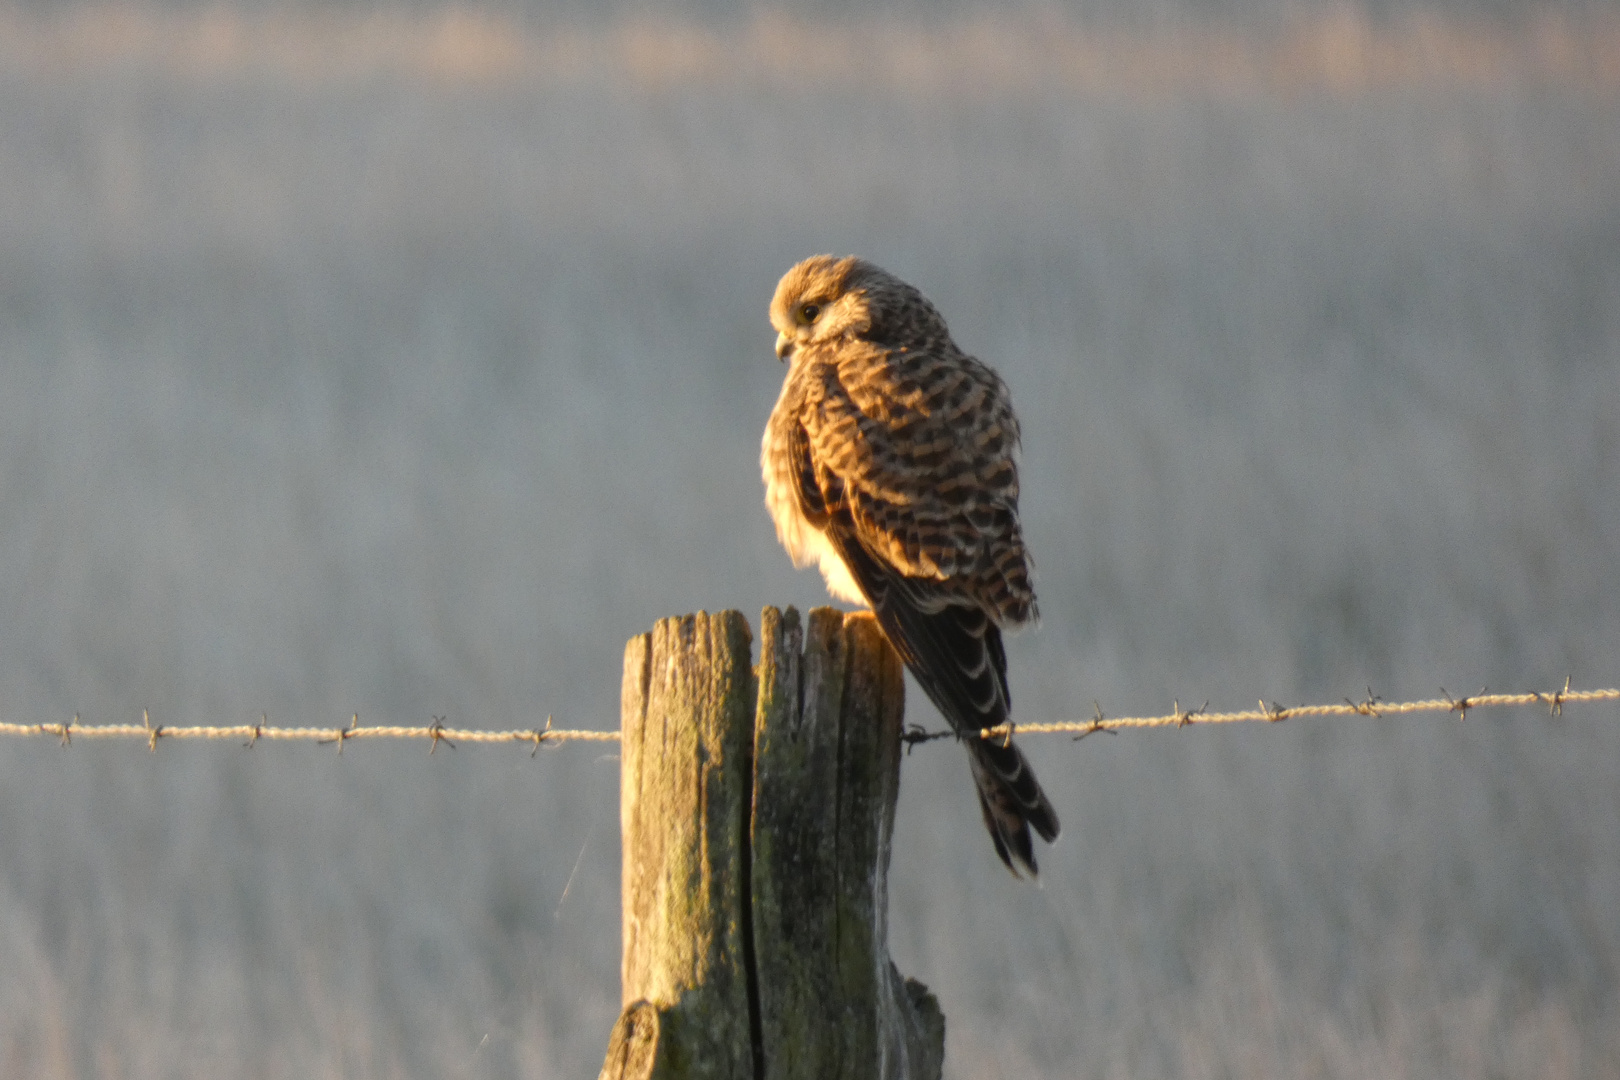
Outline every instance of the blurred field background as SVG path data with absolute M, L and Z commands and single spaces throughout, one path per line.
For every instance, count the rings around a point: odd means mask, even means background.
M 1025 422 L 1025 511 L 1046 621 L 1011 642 L 1016 716 L 1029 721 L 1216 706 L 1528 689 L 1620 683 L 1620 20 L 1609 3 L 1098 1 L 1063 7 L 754 8 L 719 4 L 536 7 L 23 3 L 0 8 L 0 710 L 12 722 L 230 722 L 388 722 L 615 727 L 622 643 L 669 613 L 824 602 L 818 577 L 789 567 L 762 508 L 757 439 L 781 380 L 764 311 L 779 273 L 807 253 L 856 251 L 915 282 L 943 309 L 959 341 L 1005 374 Z M 1526 711 L 1026 741 L 1066 825 L 1038 890 L 1011 880 L 989 850 L 960 751 L 934 744 L 905 760 L 892 905 L 896 960 L 939 993 L 949 1024 L 947 1077 L 1620 1077 L 1620 713 L 1587 705 L 1556 719 Z M 591 746 L 522 750 L 388 746 L 74 745 L 0 744 L 0 1076 L 52 1078 L 486 1078 L 595 1076 L 618 997 L 617 761 Z

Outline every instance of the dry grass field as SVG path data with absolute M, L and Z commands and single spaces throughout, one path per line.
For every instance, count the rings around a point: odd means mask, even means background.
M 807 253 L 857 251 L 922 286 L 965 346 L 1002 370 L 1025 422 L 1025 511 L 1046 621 L 1010 641 L 1016 716 L 1031 721 L 1211 706 L 1386 696 L 1620 684 L 1620 22 L 1603 5 L 1269 6 L 1188 3 L 1110 20 L 1104 6 L 877 18 L 669 8 L 557 20 L 499 8 L 126 5 L 0 8 L 0 716 L 9 721 L 335 722 L 615 726 L 622 643 L 668 613 L 824 602 L 818 577 L 789 567 L 762 506 L 757 439 L 781 379 L 764 310 L 780 272 Z M 1556 719 L 1529 711 L 1027 740 L 1066 826 L 1038 889 L 1010 880 L 984 838 L 959 750 L 921 746 L 905 761 L 892 902 L 896 960 L 938 992 L 949 1023 L 947 1077 L 1608 1078 L 1620 1076 L 1620 710 L 1587 705 Z M 555 1078 L 596 1074 L 618 999 L 617 763 L 598 746 L 440 751 L 411 746 L 73 745 L 0 743 L 0 1076 L 24 1078 Z

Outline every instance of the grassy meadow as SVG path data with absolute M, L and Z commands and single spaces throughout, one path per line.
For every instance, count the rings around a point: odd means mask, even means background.
M 1284 702 L 1620 683 L 1620 20 L 1603 7 L 1188 5 L 905 11 L 881 18 L 713 7 L 557 17 L 500 8 L 159 5 L 0 7 L 0 718 L 13 722 L 318 723 L 617 726 L 621 647 L 664 614 L 826 602 L 817 575 L 790 567 L 762 505 L 757 442 L 781 379 L 764 310 L 781 271 L 811 252 L 858 252 L 921 286 L 967 348 L 1002 371 L 1024 421 L 1024 509 L 1045 622 L 1009 640 L 1016 718 L 1029 721 Z M 934 743 L 905 759 L 892 886 L 892 952 L 943 1002 L 949 1077 L 1612 1078 L 1620 1075 L 1620 709 L 1322 721 L 1025 742 L 1065 824 L 1037 888 L 1011 880 L 990 851 L 960 750 Z M 0 742 L 0 1076 L 60 1080 L 583 1077 L 596 1074 L 618 1004 L 617 760 L 598 745 L 436 752 L 419 745 L 118 745 Z M 913 686 L 912 719 L 938 724 Z

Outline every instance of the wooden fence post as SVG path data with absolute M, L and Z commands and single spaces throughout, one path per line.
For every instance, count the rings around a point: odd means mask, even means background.
M 667 619 L 626 647 L 623 690 L 621 789 L 623 844 L 623 1012 L 613 1031 L 601 1078 L 669 1078 L 938 1080 L 943 1062 L 944 1022 L 936 1001 L 921 984 L 901 978 L 886 953 L 887 873 L 898 779 L 903 698 L 902 666 L 870 616 L 817 608 L 802 629 L 797 611 L 766 608 L 762 617 L 760 665 L 752 669 L 747 621 L 736 612 Z

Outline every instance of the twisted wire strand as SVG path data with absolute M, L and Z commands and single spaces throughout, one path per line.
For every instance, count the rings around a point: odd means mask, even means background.
M 0 735 L 23 737 L 51 736 L 68 746 L 76 739 L 120 739 L 144 741 L 153 751 L 161 739 L 242 740 L 249 748 L 261 740 L 291 740 L 337 745 L 340 753 L 347 742 L 358 739 L 427 739 L 431 753 L 443 744 L 453 749 L 460 744 L 514 744 L 532 747 L 535 754 L 543 744 L 571 742 L 618 742 L 619 731 L 553 728 L 549 717 L 544 728 L 491 730 L 448 727 L 440 717 L 427 725 L 361 725 L 356 714 L 347 727 L 277 726 L 267 722 L 221 726 L 152 724 L 148 715 L 142 724 L 83 724 L 78 717 L 66 722 L 27 724 L 0 722 Z M 1385 716 L 1427 712 L 1454 712 L 1464 719 L 1471 710 L 1498 707 L 1545 705 L 1552 715 L 1559 715 L 1567 704 L 1620 700 L 1620 689 L 1571 690 L 1567 679 L 1564 689 L 1550 693 L 1493 694 L 1486 692 L 1454 698 L 1442 689 L 1443 698 L 1390 703 L 1370 692 L 1363 701 L 1286 707 L 1260 700 L 1258 709 L 1211 713 L 1206 707 L 1183 709 L 1178 700 L 1168 715 L 1106 718 L 1099 705 L 1092 720 L 1016 724 L 980 729 L 976 736 L 983 739 L 1039 734 L 1069 733 L 1077 740 L 1098 732 L 1244 722 L 1276 722 L 1302 716 Z M 949 731 L 930 732 L 913 726 L 901 736 L 908 745 L 953 737 Z
M 440 718 L 425 726 L 385 725 L 360 725 L 356 716 L 348 727 L 283 727 L 267 723 L 219 726 L 197 725 L 151 725 L 149 718 L 145 724 L 82 724 L 77 717 L 68 722 L 35 724 L 0 723 L 0 736 L 55 736 L 68 746 L 75 739 L 126 739 L 146 741 L 153 750 L 160 739 L 240 739 L 249 747 L 261 740 L 309 741 L 319 744 L 344 744 L 355 739 L 426 739 L 433 753 L 441 743 L 453 749 L 459 744 L 486 744 L 513 743 L 532 746 L 536 751 L 543 744 L 574 741 L 589 742 L 618 742 L 620 732 L 553 728 L 549 719 L 545 727 L 531 729 L 485 730 L 447 727 Z
M 1567 679 L 1564 689 L 1550 693 L 1493 694 L 1486 692 L 1454 698 L 1441 688 L 1442 698 L 1402 702 L 1387 702 L 1370 692 L 1363 701 L 1286 707 L 1260 700 L 1257 709 L 1225 712 L 1209 712 L 1206 705 L 1196 709 L 1183 709 L 1177 700 L 1171 713 L 1159 716 L 1107 718 L 1099 707 L 1091 720 L 1024 724 L 1016 723 L 981 729 L 978 737 L 986 739 L 1028 734 L 1071 733 L 1080 738 L 1095 732 L 1259 721 L 1273 723 L 1296 717 L 1313 716 L 1383 716 L 1427 712 L 1454 712 L 1465 720 L 1469 711 L 1484 708 L 1535 705 L 1546 705 L 1551 715 L 1560 715 L 1566 704 L 1620 699 L 1620 689 L 1571 690 Z

